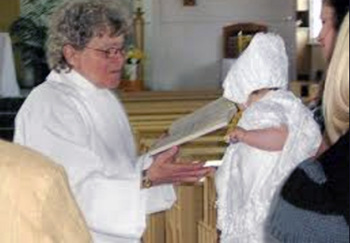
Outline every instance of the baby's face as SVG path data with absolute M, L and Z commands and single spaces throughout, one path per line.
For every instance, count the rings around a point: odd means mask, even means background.
M 268 90 L 259 90 L 258 92 L 254 92 L 249 95 L 248 98 L 247 102 L 243 104 L 240 104 L 238 105 L 239 109 L 244 110 L 248 107 L 254 103 L 258 101 L 265 96 L 266 93 L 270 91 Z
M 246 106 L 248 107 L 252 104 L 259 100 L 263 97 L 262 92 L 257 92 L 259 93 L 253 93 L 249 95 Z

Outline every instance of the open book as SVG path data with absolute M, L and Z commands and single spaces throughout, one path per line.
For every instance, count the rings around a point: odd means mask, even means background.
M 192 113 L 180 118 L 172 123 L 168 131 L 168 136 L 160 140 L 150 148 L 149 153 L 150 155 L 154 155 L 158 153 L 168 149 L 174 146 L 179 145 L 197 138 L 211 132 L 224 127 L 228 125 L 234 115 L 238 111 L 234 103 L 222 97 L 196 110 Z

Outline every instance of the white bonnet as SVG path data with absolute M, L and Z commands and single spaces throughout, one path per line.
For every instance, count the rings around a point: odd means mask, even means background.
M 278 88 L 287 89 L 288 81 L 288 60 L 283 39 L 279 35 L 271 33 L 257 33 L 254 36 L 246 50 L 241 55 L 231 67 L 223 83 L 224 92 L 223 96 L 228 99 L 236 103 L 242 104 L 246 103 L 249 95 L 254 91 L 265 88 Z

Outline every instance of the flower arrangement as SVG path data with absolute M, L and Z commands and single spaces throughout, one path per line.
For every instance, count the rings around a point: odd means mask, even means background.
M 133 46 L 130 46 L 127 51 L 126 56 L 126 61 L 124 73 L 124 78 L 131 81 L 139 80 L 142 77 L 138 77 L 140 76 L 140 71 L 139 73 L 141 62 L 144 58 L 144 53 L 139 49 Z
M 126 56 L 126 63 L 129 64 L 138 64 L 144 59 L 144 55 L 142 51 L 139 49 L 133 46 L 131 46 L 128 50 Z

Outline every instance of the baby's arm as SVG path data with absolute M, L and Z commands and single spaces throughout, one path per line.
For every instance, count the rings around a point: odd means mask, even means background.
M 273 127 L 264 129 L 246 130 L 240 127 L 238 127 L 228 135 L 231 142 L 242 142 L 248 145 L 262 150 L 271 151 L 278 151 L 282 150 L 288 135 L 288 129 L 286 125 L 282 125 L 279 127 Z

